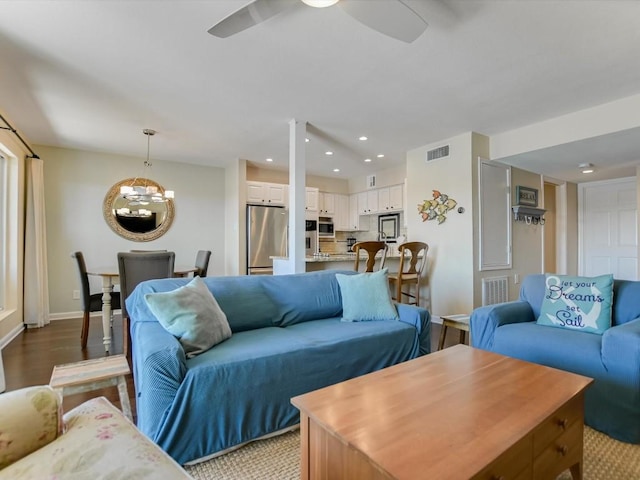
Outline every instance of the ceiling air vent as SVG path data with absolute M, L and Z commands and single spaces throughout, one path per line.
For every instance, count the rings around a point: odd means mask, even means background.
M 375 188 L 376 186 L 376 175 L 374 174 L 366 177 L 366 186 L 368 189 Z
M 449 145 L 444 145 L 446 146 L 439 147 L 435 149 L 427 151 L 427 156 L 426 160 L 427 162 L 443 158 L 449 156 Z

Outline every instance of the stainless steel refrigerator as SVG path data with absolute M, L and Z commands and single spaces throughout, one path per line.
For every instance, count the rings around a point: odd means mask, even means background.
M 287 244 L 288 212 L 284 207 L 247 205 L 247 275 L 273 274 L 273 265 L 272 256 L 287 257 Z

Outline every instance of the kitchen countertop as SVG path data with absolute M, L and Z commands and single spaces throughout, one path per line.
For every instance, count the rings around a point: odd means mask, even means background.
M 335 262 L 343 262 L 348 261 L 353 262 L 355 259 L 355 253 L 346 253 L 342 254 L 331 254 L 328 256 L 305 256 L 305 263 Z M 386 259 L 394 258 L 400 258 L 400 254 L 387 254 Z M 366 261 L 366 255 L 361 255 L 360 261 Z M 273 259 L 286 259 L 289 257 L 270 257 Z

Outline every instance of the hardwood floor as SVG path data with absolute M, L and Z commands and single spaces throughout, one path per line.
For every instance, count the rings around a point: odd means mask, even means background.
M 81 319 L 57 320 L 44 328 L 25 330 L 2 350 L 7 391 L 35 385 L 48 384 L 54 365 L 75 362 L 92 358 L 98 358 L 105 355 L 102 339 L 101 319 L 97 317 L 91 319 L 87 349 L 83 352 L 80 345 Z M 65 397 L 63 406 L 65 412 L 91 398 L 99 396 L 105 396 L 120 409 L 117 389 L 114 387 Z M 114 339 L 113 354 L 122 354 L 122 322 L 116 315 L 112 333 Z M 432 323 L 431 340 L 432 351 L 436 351 L 441 325 Z M 132 376 L 128 375 L 128 392 L 135 419 L 135 392 Z M 458 342 L 458 330 L 448 329 L 445 348 Z
M 7 391 L 35 385 L 48 384 L 54 365 L 75 362 L 92 358 L 98 358 L 105 355 L 102 339 L 101 318 L 95 317 L 91 319 L 87 349 L 83 351 L 80 345 L 81 319 L 60 320 L 52 321 L 48 327 L 25 330 L 2 350 Z M 65 412 L 91 398 L 99 396 L 105 396 L 120 409 L 117 387 L 113 387 L 64 397 L 63 407 Z M 112 333 L 114 341 L 113 354 L 122 354 L 122 322 L 116 315 Z M 128 375 L 128 391 L 133 411 L 135 412 L 135 396 L 132 376 Z

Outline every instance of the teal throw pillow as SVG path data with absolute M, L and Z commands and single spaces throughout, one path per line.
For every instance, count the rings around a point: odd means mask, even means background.
M 569 329 L 598 334 L 602 333 L 611 326 L 611 320 L 613 293 L 613 275 L 609 274 L 595 277 L 581 277 L 547 274 L 545 280 L 545 292 L 539 318 L 537 320 L 537 324 Z
M 397 312 L 389 293 L 387 269 L 383 269 L 377 272 L 352 275 L 336 274 L 336 278 L 340 287 L 343 311 L 343 321 L 354 322 L 361 321 L 398 320 Z
M 191 282 L 184 286 L 170 292 L 150 293 L 145 294 L 145 301 L 162 326 L 170 333 L 176 337 L 182 345 L 187 357 L 190 358 L 203 352 L 231 337 L 231 330 L 225 314 L 221 309 L 214 297 L 200 277 L 195 277 Z

